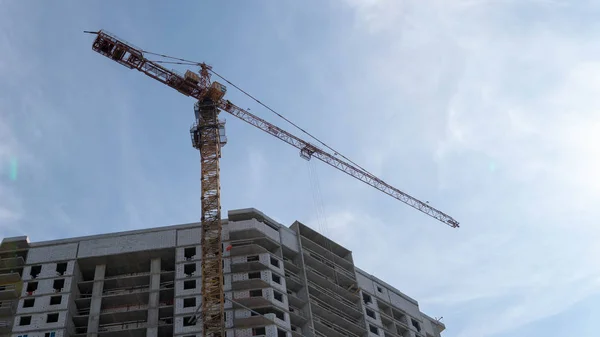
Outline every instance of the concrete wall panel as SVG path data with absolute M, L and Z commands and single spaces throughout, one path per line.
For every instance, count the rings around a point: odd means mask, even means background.
M 27 255 L 27 259 L 26 264 L 37 264 L 44 263 L 61 260 L 71 260 L 76 259 L 77 255 L 77 251 L 78 243 L 68 243 L 70 244 L 55 245 L 43 247 L 38 247 L 30 249 Z
M 65 277 L 63 278 L 46 279 L 36 280 L 31 280 L 23 284 L 23 287 L 21 295 L 22 297 L 26 298 L 29 296 L 27 290 L 28 284 L 33 282 L 37 282 L 37 289 L 31 295 L 46 295 L 50 294 L 54 295 L 54 294 L 58 295 L 60 293 L 56 293 L 53 287 L 54 285 L 54 281 L 57 280 L 64 279 L 64 286 L 61 292 L 69 292 L 71 288 L 72 277 Z
M 75 260 L 70 261 L 59 261 L 50 263 L 46 263 L 41 265 L 41 272 L 37 275 L 36 279 L 45 278 L 51 278 L 60 277 L 61 275 L 57 273 L 56 269 L 57 267 L 57 263 L 67 262 L 67 268 L 66 272 L 61 276 L 70 276 L 73 275 L 75 264 Z M 24 267 L 23 271 L 22 280 L 27 281 L 33 279 L 31 275 L 31 265 Z M 32 266 L 36 266 L 40 264 L 36 264 Z
M 31 314 L 35 313 L 56 311 L 63 310 L 67 310 L 70 296 L 69 294 L 55 294 L 51 295 L 32 297 L 25 297 L 20 299 L 18 304 L 17 313 L 18 315 L 25 314 Z M 55 296 L 61 296 L 61 303 L 54 305 L 50 305 L 50 299 Z M 23 307 L 25 299 L 34 299 L 34 306 L 27 308 Z
M 97 256 L 109 255 L 140 251 L 174 247 L 176 246 L 176 230 L 163 231 L 135 234 L 109 238 L 104 238 L 81 241 L 80 244 L 78 257 L 81 258 Z
M 373 294 L 375 293 L 375 290 L 374 285 L 372 280 L 366 276 L 358 272 L 355 272 L 358 285 L 361 289 L 363 289 L 367 292 Z
M 198 228 L 194 228 L 179 230 L 177 232 L 177 246 L 193 245 L 200 244 L 201 242 L 201 230 L 198 226 Z
M 36 330 L 43 329 L 47 331 L 57 330 L 65 327 L 66 322 L 67 312 L 65 311 L 61 311 L 57 312 L 51 312 L 42 314 L 24 315 L 20 315 L 15 317 L 13 328 L 13 332 L 24 332 L 30 330 Z M 51 314 L 54 313 L 58 313 L 59 315 L 58 322 L 47 323 L 47 314 Z M 20 325 L 20 319 L 24 316 L 31 316 L 31 324 L 27 325 Z
M 394 306 L 403 310 L 411 316 L 419 320 L 421 317 L 421 313 L 418 306 L 404 298 L 392 292 L 390 294 L 391 304 Z
M 289 248 L 294 251 L 299 252 L 298 241 L 296 234 L 290 230 L 283 228 L 279 229 L 281 239 L 281 243 Z

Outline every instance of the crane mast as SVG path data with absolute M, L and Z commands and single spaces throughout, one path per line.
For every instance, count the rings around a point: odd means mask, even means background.
M 190 130 L 193 146 L 199 150 L 201 159 L 201 258 L 202 296 L 201 313 L 204 337 L 224 337 L 224 298 L 223 287 L 220 188 L 219 163 L 221 148 L 224 143 L 223 124 L 218 118 L 220 110 L 226 111 L 232 115 L 299 149 L 301 157 L 308 160 L 314 157 L 339 170 L 454 228 L 459 227 L 459 223 L 448 215 L 386 183 L 367 171 L 335 156 L 304 140 L 260 118 L 224 99 L 226 88 L 217 81 L 211 82 L 210 77 L 211 68 L 204 63 L 198 63 L 201 69 L 199 75 L 189 70 L 183 75 L 146 58 L 143 50 L 102 30 L 93 33 L 97 35 L 92 47 L 93 50 L 131 69 L 135 69 L 167 85 L 183 94 L 197 99 L 195 106 L 196 121 Z

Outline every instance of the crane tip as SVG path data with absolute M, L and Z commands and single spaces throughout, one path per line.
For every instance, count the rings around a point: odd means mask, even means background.
M 91 34 L 98 34 L 98 32 L 90 31 L 83 31 L 84 33 Z

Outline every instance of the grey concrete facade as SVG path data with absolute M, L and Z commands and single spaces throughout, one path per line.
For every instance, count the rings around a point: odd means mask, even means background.
M 200 229 L 198 223 L 33 243 L 25 242 L 23 237 L 4 239 L 0 249 L 0 337 L 110 337 L 140 337 L 201 336 L 201 322 L 195 319 L 196 308 L 201 304 L 200 287 Z M 340 336 L 359 337 L 439 337 L 446 326 L 420 312 L 417 302 L 384 282 L 355 267 L 351 251 L 297 221 L 287 228 L 255 209 L 228 211 L 228 219 L 223 221 L 223 236 L 225 307 L 225 326 L 228 337 L 262 336 L 277 337 L 336 337 Z M 5 279 L 18 283 L 14 288 L 11 311 L 2 312 L 2 286 L 3 258 L 13 258 L 14 252 L 20 252 L 20 260 L 12 263 L 20 268 Z M 20 242 L 12 250 L 8 249 L 10 242 Z

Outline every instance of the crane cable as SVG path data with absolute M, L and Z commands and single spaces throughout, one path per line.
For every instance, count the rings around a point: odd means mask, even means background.
M 334 153 L 335 156 L 339 156 L 359 168 L 366 173 L 373 176 L 373 174 L 350 159 L 334 149 L 319 139 L 290 120 L 267 105 L 256 98 L 255 97 L 210 68 L 208 68 L 209 71 L 256 102 L 282 119 L 293 126 L 300 131 L 316 141 Z M 161 57 L 180 61 L 181 62 L 163 61 L 153 61 L 151 62 L 170 64 L 191 65 L 198 66 L 202 65 L 202 63 L 190 61 L 185 59 L 173 57 L 166 55 L 143 50 L 141 50 L 142 52 Z

